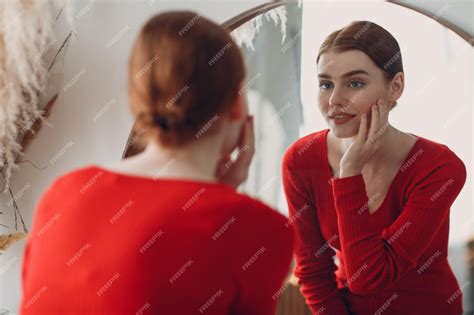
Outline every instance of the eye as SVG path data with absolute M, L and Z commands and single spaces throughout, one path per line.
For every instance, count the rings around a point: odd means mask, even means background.
M 319 88 L 322 90 L 327 90 L 332 87 L 332 83 L 326 82 L 322 82 L 319 84 Z
M 365 83 L 361 81 L 357 80 L 351 80 L 349 84 L 350 87 L 354 88 L 359 89 L 365 86 Z

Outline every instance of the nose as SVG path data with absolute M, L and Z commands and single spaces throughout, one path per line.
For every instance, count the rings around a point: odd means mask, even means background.
M 334 87 L 332 91 L 332 93 L 329 99 L 329 106 L 332 107 L 333 107 L 337 106 L 345 108 L 348 103 L 348 100 L 341 89 Z

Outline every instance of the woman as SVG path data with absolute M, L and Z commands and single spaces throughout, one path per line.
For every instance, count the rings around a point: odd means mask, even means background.
M 254 149 L 253 123 L 248 114 L 242 86 L 245 76 L 244 62 L 240 51 L 228 33 L 212 22 L 191 12 L 169 12 L 152 17 L 142 29 L 134 45 L 129 66 L 129 95 L 133 113 L 138 120 L 137 134 L 143 134 L 147 142 L 145 152 L 108 166 L 89 166 L 69 173 L 57 179 L 44 195 L 37 208 L 30 238 L 26 247 L 23 269 L 23 292 L 20 314 L 256 314 L 274 314 L 276 300 L 275 296 L 288 272 L 292 254 L 292 232 L 285 226 L 286 218 L 258 201 L 239 193 L 235 190 L 246 177 Z M 239 149 L 237 159 L 230 159 L 230 152 Z
M 296 274 L 307 303 L 315 314 L 341 315 L 348 314 L 421 314 L 458 315 L 462 313 L 462 299 L 459 295 L 459 286 L 447 261 L 447 254 L 450 208 L 466 181 L 466 170 L 464 164 L 447 146 L 397 129 L 389 123 L 388 116 L 402 94 L 404 86 L 404 74 L 399 45 L 390 33 L 375 23 L 360 20 L 330 34 L 323 43 L 317 57 L 319 88 L 319 107 L 330 128 L 299 139 L 286 152 L 283 164 L 284 187 L 295 234 Z M 339 263 L 337 268 L 333 257 L 336 252 Z

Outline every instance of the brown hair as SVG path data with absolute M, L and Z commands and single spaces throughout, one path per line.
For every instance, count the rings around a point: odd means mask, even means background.
M 189 11 L 173 11 L 154 16 L 144 25 L 133 47 L 129 65 L 129 95 L 132 111 L 136 118 L 135 131 L 158 140 L 164 146 L 176 146 L 186 143 L 197 136 L 199 131 L 212 119 L 216 120 L 217 115 L 226 111 L 239 92 L 239 88 L 245 77 L 245 69 L 242 54 L 227 30 L 205 18 Z
M 398 72 L 404 72 L 401 53 L 399 45 L 396 39 L 386 30 L 382 27 L 370 21 L 354 21 L 347 26 L 332 33 L 325 39 L 320 48 L 317 59 L 318 64 L 321 55 L 330 50 L 334 50 L 338 52 L 343 52 L 351 50 L 358 50 L 364 52 L 384 73 L 387 82 L 394 78 Z

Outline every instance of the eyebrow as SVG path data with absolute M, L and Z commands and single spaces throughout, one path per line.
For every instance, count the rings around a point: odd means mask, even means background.
M 369 75 L 369 73 L 364 70 L 355 70 L 348 72 L 342 75 L 343 78 L 349 77 L 358 74 L 362 74 Z M 317 75 L 319 76 L 317 77 L 322 78 L 331 79 L 331 76 L 325 73 L 322 73 Z

